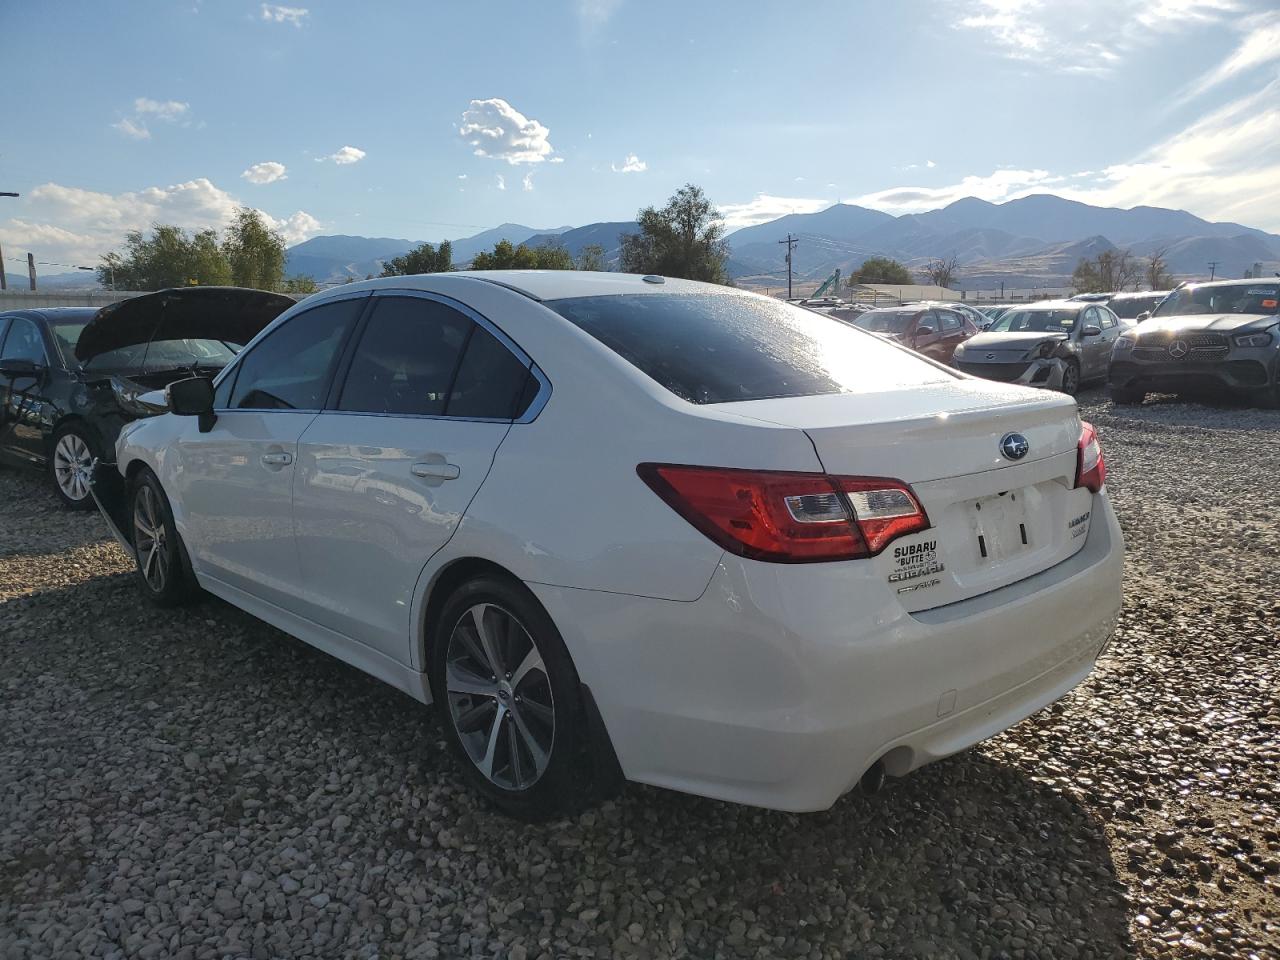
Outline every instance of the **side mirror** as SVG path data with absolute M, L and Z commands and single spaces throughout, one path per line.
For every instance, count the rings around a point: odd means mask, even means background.
M 991 326 L 993 321 L 988 320 L 988 321 L 982 323 L 979 327 L 980 330 L 984 331 L 988 330 Z
M 205 377 L 194 377 L 172 382 L 165 388 L 165 399 L 169 410 L 178 416 L 199 416 L 199 432 L 208 432 L 212 427 L 216 419 L 213 409 L 214 391 L 212 380 Z
M 1102 332 L 1101 328 L 1095 325 L 1088 325 L 1083 328 L 1082 332 L 1083 336 L 1087 337 L 1100 336 Z
M 1151 311 L 1143 311 L 1138 314 L 1135 319 L 1135 322 L 1139 323 L 1149 319 L 1151 315 Z
M 16 378 L 28 377 L 33 378 L 42 377 L 46 369 L 43 364 L 27 359 L 12 358 L 0 361 L 0 375 Z
M 933 335 L 935 332 L 931 326 L 926 325 L 916 326 L 914 334 L 915 337 L 923 337 Z

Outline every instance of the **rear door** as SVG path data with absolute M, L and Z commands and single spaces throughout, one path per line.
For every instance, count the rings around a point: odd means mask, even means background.
M 324 303 L 293 316 L 252 346 L 220 380 L 215 395 L 216 423 L 204 434 L 190 417 L 178 444 L 180 468 L 170 474 L 186 519 L 188 548 L 200 572 L 288 610 L 294 606 L 300 575 L 292 521 L 292 492 L 299 437 L 322 408 L 345 344 L 367 302 L 368 294 Z
M 326 410 L 308 426 L 299 443 L 298 467 L 294 481 L 294 521 L 302 575 L 304 615 L 407 665 L 412 661 L 411 601 L 418 578 L 429 558 L 448 541 L 488 472 L 497 449 L 510 427 L 530 375 L 530 361 L 487 321 L 453 301 L 407 292 L 379 295 L 351 354 L 349 365 Z

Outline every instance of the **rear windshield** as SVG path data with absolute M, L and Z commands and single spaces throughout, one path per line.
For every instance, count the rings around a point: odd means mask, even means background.
M 562 299 L 545 304 L 676 395 L 698 404 L 869 391 L 946 380 L 948 374 L 905 351 L 829 317 L 776 301 L 730 294 L 635 294 Z
M 1280 281 L 1263 281 L 1255 284 L 1210 285 L 1188 286 L 1171 292 L 1153 313 L 1153 317 L 1226 313 L 1276 315 L 1280 304 Z
M 877 333 L 901 334 L 908 330 L 919 311 L 868 311 L 857 318 L 853 322 L 858 328 Z

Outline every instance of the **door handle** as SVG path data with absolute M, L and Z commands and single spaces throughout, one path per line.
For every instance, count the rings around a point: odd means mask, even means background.
M 427 479 L 446 480 L 455 479 L 460 476 L 460 470 L 458 466 L 447 462 L 438 463 L 418 462 L 411 465 L 411 473 L 418 478 Z
M 285 466 L 290 464 L 293 459 L 292 454 L 285 452 L 277 452 L 275 453 L 266 453 L 261 456 L 261 461 L 264 465 L 271 466 Z

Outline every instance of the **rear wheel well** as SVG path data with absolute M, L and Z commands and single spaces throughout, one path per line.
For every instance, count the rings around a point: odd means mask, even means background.
M 437 574 L 428 592 L 421 639 L 422 664 L 425 670 L 431 662 L 431 639 L 436 628 L 440 613 L 448 599 L 463 583 L 483 575 L 495 576 L 510 580 L 523 586 L 519 578 L 498 564 L 480 558 L 470 557 L 453 561 Z

